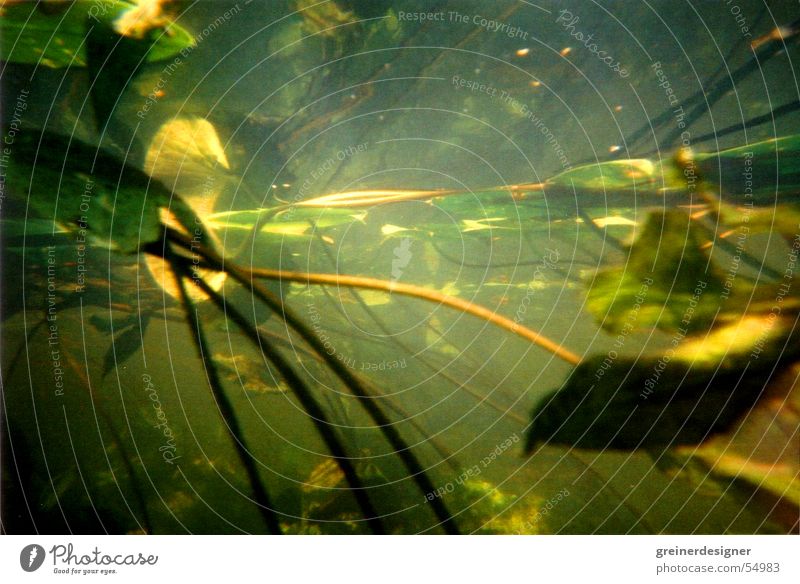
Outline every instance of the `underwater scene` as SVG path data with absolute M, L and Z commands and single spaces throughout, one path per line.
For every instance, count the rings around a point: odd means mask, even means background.
M 800 529 L 800 86 L 798 82 L 800 11 L 793 0 L 643 1 L 269 0 L 0 0 L 2 320 L 2 533 L 27 534 L 794 534 Z

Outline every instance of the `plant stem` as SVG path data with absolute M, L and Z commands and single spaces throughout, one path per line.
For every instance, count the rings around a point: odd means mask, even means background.
M 165 255 L 171 266 L 177 284 L 179 288 L 186 315 L 194 341 L 205 367 L 206 375 L 212 394 L 232 438 L 236 452 L 246 471 L 256 503 L 270 533 L 275 534 L 282 534 L 282 530 L 276 513 L 254 463 L 233 407 L 224 390 L 209 352 L 207 342 L 193 303 L 185 287 L 184 278 L 188 276 L 186 269 L 171 250 L 166 246 Z
M 297 332 L 326 362 L 331 369 L 351 391 L 393 448 L 424 496 L 433 493 L 435 489 L 422 466 L 392 423 L 385 415 L 359 378 L 350 372 L 345 365 L 334 356 L 327 353 L 324 346 L 311 329 L 260 283 L 253 280 L 253 275 L 247 270 L 229 262 L 225 262 L 216 252 L 202 245 L 192 247 L 192 243 L 186 236 L 167 228 L 167 235 L 172 241 L 191 249 L 206 261 L 212 269 L 226 272 L 243 286 L 247 288 L 274 312 L 281 315 L 285 323 Z M 438 497 L 428 502 L 445 532 L 451 534 L 460 533 L 450 512 Z
M 334 426 L 307 386 L 286 360 L 268 341 L 237 309 L 229 304 L 201 278 L 197 283 L 203 292 L 208 295 L 218 308 L 244 332 L 261 350 L 263 355 L 274 364 L 289 385 L 316 427 L 332 456 L 342 471 L 365 518 L 374 534 L 382 534 L 386 532 L 378 513 L 367 496 L 365 486 L 361 481 L 341 441 L 334 430 Z
M 530 341 L 570 364 L 576 366 L 581 363 L 581 358 L 545 336 L 510 319 L 479 305 L 423 287 L 391 281 L 365 277 L 334 274 L 312 273 L 279 270 L 264 268 L 237 268 L 242 274 L 254 278 L 260 278 L 313 284 L 343 286 L 364 289 L 383 291 L 412 297 L 442 304 L 480 318 Z

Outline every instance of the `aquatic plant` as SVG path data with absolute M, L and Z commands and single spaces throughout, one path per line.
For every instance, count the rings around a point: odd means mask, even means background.
M 236 510 L 252 531 L 283 532 L 360 531 L 539 532 L 555 528 L 554 505 L 566 514 L 576 500 L 539 491 L 524 502 L 518 492 L 481 475 L 511 443 L 524 442 L 534 465 L 554 451 L 589 472 L 600 456 L 648 456 L 667 473 L 703 474 L 703 463 L 767 489 L 783 506 L 795 504 L 796 478 L 784 469 L 766 471 L 713 449 L 718 437 L 746 426 L 747 418 L 784 399 L 784 378 L 762 393 L 764 379 L 780 368 L 790 371 L 798 357 L 794 326 L 799 311 L 794 282 L 760 247 L 772 235 L 782 239 L 772 253 L 796 255 L 799 138 L 795 135 L 703 152 L 678 147 L 667 156 L 642 156 L 575 164 L 543 180 L 469 188 L 341 188 L 332 193 L 291 199 L 290 185 L 268 184 L 263 208 L 225 208 L 219 202 L 233 191 L 258 199 L 239 173 L 233 149 L 210 120 L 181 112 L 158 124 L 144 148 L 130 138 L 130 160 L 124 142 L 108 147 L 105 131 L 114 132 L 116 99 L 131 86 L 126 82 L 94 104 L 93 125 L 102 137 L 93 142 L 38 127 L 15 132 L 7 181 L 14 216 L 27 218 L 22 229 L 3 221 L 7 254 L 20 269 L 53 259 L 94 257 L 94 265 L 110 266 L 104 277 L 77 269 L 75 293 L 49 291 L 50 271 L 36 283 L 54 313 L 91 312 L 87 323 L 113 339 L 101 359 L 102 378 L 115 379 L 122 395 L 125 361 L 144 348 L 146 334 L 163 321 L 172 379 L 192 373 L 212 414 L 202 424 L 214 443 L 227 443 L 230 459 L 205 452 L 175 468 L 170 480 L 185 480 L 184 468 L 198 468 L 233 488 L 248 502 Z M 353 307 L 385 335 L 380 342 L 408 355 L 469 399 L 469 414 L 479 405 L 514 423 L 514 439 L 501 439 L 475 467 L 461 468 L 453 451 L 387 385 L 374 382 L 369 367 L 357 370 L 323 337 L 334 332 L 353 341 L 373 342 L 369 334 L 335 330 Z M 521 398 L 485 390 L 479 377 L 490 357 L 466 355 L 449 330 L 476 324 L 542 352 L 543 358 L 572 368 L 561 387 L 556 380 L 536 396 L 529 419 L 515 410 Z M 598 355 L 569 350 L 569 339 L 553 340 L 524 321 L 534 293 L 548 287 L 542 273 L 560 273 L 572 290 L 585 287 L 586 313 L 619 344 Z M 307 482 L 284 488 L 246 419 L 279 420 L 275 400 L 258 407 L 249 402 L 254 394 L 290 404 L 314 430 L 326 452 L 293 470 Z M 615 261 L 577 275 L 560 267 L 558 250 L 500 261 L 479 262 L 470 251 L 504 244 L 509 234 L 566 233 L 567 227 L 584 230 L 590 253 L 612 246 Z M 411 250 L 431 262 L 455 261 L 461 267 L 536 266 L 529 282 L 500 282 L 503 296 L 461 290 L 432 269 L 424 285 L 405 282 Z M 114 429 L 111 400 L 91 390 L 87 402 L 114 433 L 104 456 L 122 462 L 142 532 L 179 529 L 162 519 L 155 525 L 143 491 L 153 482 L 137 446 Z M 393 245 L 392 280 L 322 266 L 336 263 L 334 251 L 350 229 L 377 244 L 363 255 Z M 354 11 L 298 3 L 301 14 L 290 34 L 316 34 L 332 57 L 340 60 L 345 42 L 324 24 L 352 28 L 347 39 L 360 38 Z M 436 308 L 420 328 L 427 351 L 420 351 L 386 327 L 387 310 L 412 311 L 404 297 Z M 158 41 L 122 32 L 137 59 L 115 63 L 110 72 L 136 78 Z M 49 312 L 41 323 L 27 329 L 4 377 L 19 374 L 35 332 L 47 331 Z M 165 436 L 164 460 L 178 455 L 159 395 L 147 386 Z M 90 387 L 88 371 L 62 338 L 59 366 L 69 367 Z M 294 134 L 310 133 L 350 108 L 350 104 L 297 124 Z M 658 335 L 655 349 L 622 354 L 622 345 L 635 336 Z M 4 299 L 4 319 L 30 314 L 31 298 Z M 207 493 L 176 494 L 167 509 L 192 509 Z M 190 338 L 199 362 L 184 354 L 173 360 L 171 339 Z M 328 299 L 324 311 L 301 315 L 292 301 Z M 420 507 L 419 517 L 393 517 L 384 502 L 388 496 L 400 508 Z M 114 52 L 114 41 L 90 46 L 85 64 Z M 392 210 L 412 201 L 425 211 L 402 222 Z M 770 58 L 779 52 L 777 41 L 761 46 L 754 60 Z M 305 266 L 283 247 L 307 245 Z M 73 486 L 63 477 L 49 509 Z M 171 36 L 166 56 L 190 45 Z M 446 368 L 457 360 L 467 371 L 466 381 Z M 465 241 L 460 259 L 443 242 Z M 740 178 L 745 164 L 754 169 L 749 187 Z M 737 83 L 758 69 L 751 64 L 735 76 Z M 194 407 L 178 393 L 175 411 Z M 748 269 L 725 273 L 731 258 Z M 520 308 L 503 308 L 513 292 Z M 783 116 L 795 110 L 791 105 L 772 110 Z M 399 360 L 368 365 L 400 368 Z M 109 462 L 110 483 L 120 470 Z M 159 19 L 152 30 L 173 26 Z M 224 516 L 216 530 L 232 526 Z M 627 495 L 613 495 L 622 507 Z M 321 317 L 331 331 L 322 334 Z M 86 335 L 83 318 L 76 328 Z

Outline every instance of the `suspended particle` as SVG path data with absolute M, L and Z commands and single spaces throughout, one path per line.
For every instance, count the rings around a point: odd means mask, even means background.
M 564 57 L 568 55 L 572 52 L 572 48 L 570 47 L 564 47 L 559 53 L 560 55 Z
M 517 57 L 523 57 L 529 54 L 530 52 L 530 48 L 520 48 L 522 49 L 518 49 L 515 53 Z

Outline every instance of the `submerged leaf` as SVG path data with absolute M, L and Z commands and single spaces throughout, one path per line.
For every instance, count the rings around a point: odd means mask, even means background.
M 663 354 L 638 358 L 601 355 L 590 358 L 577 367 L 564 387 L 543 399 L 533 412 L 526 448 L 529 453 L 541 444 L 558 444 L 593 449 L 659 449 L 677 446 L 699 444 L 714 435 L 727 430 L 756 404 L 763 392 L 765 375 L 782 362 L 798 354 L 797 338 L 792 338 L 791 319 L 754 318 L 745 320 L 744 326 L 733 325 L 704 339 L 666 350 Z
M 262 360 L 246 356 L 242 354 L 235 355 L 230 353 L 220 353 L 213 354 L 213 360 L 224 379 L 239 386 L 248 392 L 256 394 L 283 394 L 289 391 L 288 385 L 281 379 L 276 379 L 273 373 L 265 369 Z
M 713 321 L 720 306 L 720 294 L 723 290 L 723 279 L 702 248 L 706 240 L 700 229 L 687 213 L 678 209 L 651 214 L 630 250 L 628 261 L 623 267 L 604 270 L 597 274 L 588 293 L 587 308 L 608 331 L 617 332 L 628 324 L 636 327 L 653 326 L 669 331 L 684 330 L 689 331 L 706 329 Z
M 627 159 L 625 160 L 615 160 L 579 166 L 563 172 L 548 180 L 546 184 L 550 186 L 558 186 L 566 188 L 574 188 L 580 191 L 603 191 L 613 192 L 623 190 L 630 190 L 655 185 L 661 182 L 661 168 L 649 159 Z
M 695 158 L 703 178 L 720 187 L 724 195 L 734 202 L 751 202 L 772 206 L 780 202 L 796 201 L 800 190 L 800 135 L 792 135 L 707 154 L 698 154 Z
M 181 202 L 159 183 L 136 168 L 126 165 L 98 148 L 74 139 L 48 132 L 25 132 L 16 136 L 9 155 L 14 163 L 9 166 L 6 185 L 17 201 L 27 199 L 34 216 L 51 222 L 54 230 L 65 229 L 73 233 L 78 243 L 86 242 L 126 253 L 136 252 L 143 245 L 158 240 L 162 233 L 158 207 L 180 208 Z
M 158 131 L 152 140 L 146 156 L 145 171 L 162 182 L 181 196 L 200 217 L 205 218 L 213 212 L 218 198 L 225 186 L 228 176 L 225 171 L 231 168 L 216 130 L 210 122 L 201 118 L 179 118 L 165 123 Z
M 149 322 L 149 318 L 146 314 L 142 314 L 141 328 L 136 320 L 120 330 L 114 338 L 105 355 L 104 360 L 102 375 L 105 376 L 116 368 L 117 365 L 122 363 L 139 350 L 142 346 L 143 338 L 143 334 L 146 329 Z

